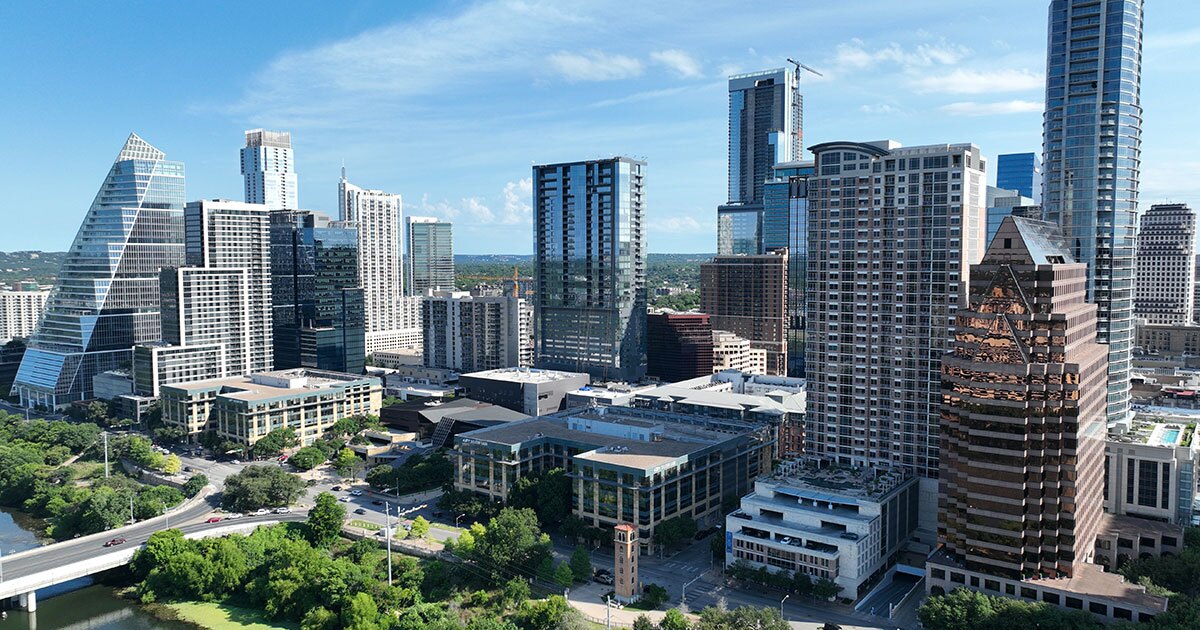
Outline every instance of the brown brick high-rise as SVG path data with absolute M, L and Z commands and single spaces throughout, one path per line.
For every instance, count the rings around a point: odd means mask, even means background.
M 648 376 L 656 377 L 666 382 L 676 382 L 711 375 L 713 371 L 713 335 L 709 315 L 702 313 L 679 313 L 664 312 L 647 314 L 647 340 Z
M 767 354 L 767 375 L 787 375 L 787 290 L 788 248 L 771 249 L 766 255 L 743 255 L 717 256 L 709 263 L 701 263 L 701 311 L 710 315 L 712 329 L 731 332 L 750 341 L 751 347 L 765 350 Z
M 1068 577 L 1090 558 L 1102 511 L 1107 352 L 1096 340 L 1097 306 L 1086 301 L 1086 266 L 1073 260 L 1056 224 L 1018 217 L 1005 218 L 980 264 L 971 270 L 969 307 L 958 310 L 953 352 L 942 360 L 943 394 L 941 429 L 939 541 L 955 563 L 969 570 L 1005 578 Z

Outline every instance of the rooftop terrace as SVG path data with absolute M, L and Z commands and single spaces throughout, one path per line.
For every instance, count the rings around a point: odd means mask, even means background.
M 780 484 L 834 494 L 842 497 L 866 499 L 873 501 L 880 500 L 899 487 L 913 475 L 910 471 L 898 468 L 874 467 L 855 468 L 837 465 L 829 461 L 812 458 L 800 458 L 781 463 L 769 479 Z

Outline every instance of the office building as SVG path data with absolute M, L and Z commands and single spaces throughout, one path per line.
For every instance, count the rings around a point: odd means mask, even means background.
M 446 368 L 461 372 L 474 372 L 512 367 L 533 367 L 532 308 L 523 300 L 510 297 L 475 297 L 466 292 L 429 290 L 422 302 L 424 366 Z
M 750 341 L 728 331 L 714 330 L 712 334 L 713 342 L 713 363 L 712 372 L 717 373 L 728 370 L 734 370 L 750 374 L 767 374 L 767 350 L 753 347 Z
M 1042 219 L 1040 206 L 1035 205 L 1031 198 L 1021 195 L 1016 190 L 1006 190 L 988 186 L 986 198 L 987 229 L 985 237 L 985 242 L 990 242 L 1005 217 L 1014 215 L 1041 220 Z
M 1197 514 L 1194 505 L 1197 487 L 1196 466 L 1200 459 L 1200 444 L 1194 419 L 1187 416 L 1142 420 L 1140 416 L 1128 427 L 1119 425 L 1109 432 L 1105 445 L 1105 486 L 1104 507 L 1108 513 L 1188 526 L 1193 524 Z M 1140 557 L 1137 553 L 1131 553 L 1130 558 Z
M 572 373 L 540 369 L 511 367 L 459 375 L 458 383 L 466 395 L 472 399 L 497 405 L 532 416 L 544 415 L 561 410 L 567 393 L 590 384 L 591 378 L 587 373 Z
M 20 396 L 23 405 L 57 408 L 92 397 L 92 377 L 130 363 L 132 346 L 161 340 L 159 270 L 184 264 L 183 210 L 184 206 L 184 164 L 165 160 L 165 154 L 132 133 L 119 153 L 79 229 L 47 302 L 41 323 L 30 339 L 11 393 Z
M 713 365 L 713 334 L 709 316 L 703 313 L 658 312 L 647 314 L 647 375 L 668 382 L 674 382 L 711 374 Z
M 802 99 L 799 88 L 798 70 L 794 72 L 781 69 L 729 76 L 729 129 L 728 202 L 718 207 L 718 255 L 757 255 L 766 252 L 764 228 L 764 185 L 773 178 L 773 168 L 776 164 L 793 162 L 801 157 L 802 123 Z
M 363 189 L 348 182 L 343 169 L 339 187 L 339 207 L 341 220 L 357 230 L 359 279 L 364 291 L 364 318 L 366 355 L 381 350 L 419 346 L 419 302 L 404 300 L 404 285 L 401 270 L 401 196 L 382 191 Z
M 298 182 L 291 142 L 290 133 L 256 129 L 245 132 L 245 146 L 241 151 L 241 171 L 244 179 L 245 202 L 265 205 L 269 210 L 298 209 Z
M 405 237 L 406 249 L 405 256 L 407 288 L 408 295 L 421 296 L 428 290 L 453 290 L 455 286 L 455 272 L 452 241 L 452 224 L 429 217 L 408 217 L 405 223 Z
M 1107 350 L 1096 342 L 1096 306 L 1086 302 L 1087 267 L 1073 258 L 1071 247 L 1056 224 L 1020 218 L 1008 218 L 970 278 L 969 304 L 959 311 L 952 353 L 942 361 L 943 395 L 939 541 L 943 546 L 929 559 L 927 589 L 938 593 L 960 586 L 1133 620 L 1162 611 L 1166 604 L 1091 562 L 1107 518 L 1103 513 Z
M 1043 144 L 1044 183 L 1042 204 L 1046 219 L 1061 224 L 1075 260 L 1088 265 L 1087 300 L 1099 306 L 1097 341 L 1108 346 L 1108 422 L 1126 422 L 1130 416 L 1130 373 L 1134 326 L 1135 238 L 1139 175 L 1142 109 L 1140 105 L 1140 77 L 1142 42 L 1142 0 L 1054 0 L 1050 3 Z
M 572 481 L 571 512 L 592 527 L 612 527 L 622 522 L 636 525 L 642 553 L 654 552 L 655 528 L 664 521 L 681 516 L 695 519 L 702 529 L 724 522 L 723 502 L 742 496 L 752 488 L 754 479 L 769 469 L 774 440 L 769 427 L 729 420 L 621 407 L 601 407 L 574 410 L 467 432 L 457 437 L 450 457 L 455 463 L 454 489 L 476 493 L 491 500 L 506 500 L 518 478 L 562 467 Z
M 1155 204 L 1141 216 L 1138 237 L 1134 312 L 1136 316 L 1151 324 L 1183 326 L 1191 324 L 1194 319 L 1196 228 L 1196 215 L 1186 204 Z
M 739 509 L 725 517 L 725 563 L 746 565 L 792 576 L 799 571 L 814 580 L 828 579 L 840 588 L 839 598 L 858 599 L 896 562 L 905 543 L 917 527 L 919 486 L 911 470 L 882 468 L 849 469 L 832 466 L 823 461 L 799 459 L 782 463 L 771 476 L 757 479 L 753 492 L 741 498 Z
M 986 162 L 979 147 L 972 144 L 945 144 L 902 148 L 893 141 L 865 143 L 833 142 L 812 147 L 819 173 L 808 181 L 809 229 L 806 335 L 821 342 L 807 345 L 808 413 L 805 440 L 807 454 L 852 466 L 881 465 L 913 469 L 922 480 L 922 537 L 931 543 L 936 524 L 936 479 L 938 472 L 938 421 L 941 405 L 940 362 L 950 345 L 956 311 L 968 277 L 969 266 L 978 262 L 983 250 Z
M 271 213 L 271 259 L 275 368 L 282 369 L 305 367 L 355 374 L 364 372 L 366 354 L 363 293 L 359 280 L 357 229 L 344 222 L 332 221 L 324 214 L 305 210 L 280 210 Z
M 775 437 L 777 451 L 773 455 L 773 459 L 784 459 L 798 456 L 803 452 L 803 439 L 806 405 L 806 385 L 803 379 L 781 376 L 768 376 L 728 370 L 717 373 L 633 392 L 628 406 L 720 418 L 735 419 L 771 427 Z
M 196 441 L 202 432 L 214 432 L 217 437 L 250 447 L 273 429 L 291 428 L 303 445 L 310 445 L 338 420 L 355 415 L 377 415 L 381 407 L 382 387 L 378 378 L 301 368 L 161 386 L 160 395 L 163 424 L 184 429 L 190 441 Z
M 432 448 L 440 448 L 453 445 L 453 438 L 462 433 L 502 423 L 528 419 L 528 415 L 499 406 L 462 397 L 432 405 L 424 398 L 386 406 L 380 412 L 380 420 L 389 427 L 401 431 L 414 433 L 419 440 L 431 442 Z
M 643 226 L 645 163 L 621 156 L 608 159 L 535 166 L 533 172 L 534 239 L 536 258 L 535 329 L 536 363 L 539 367 L 588 373 L 601 380 L 638 381 L 646 370 L 646 286 L 646 250 Z
M 762 255 L 746 256 L 718 256 L 708 263 L 701 264 L 700 310 L 709 315 L 713 329 L 731 332 L 749 341 L 752 348 L 766 350 L 767 365 L 766 374 L 787 375 L 787 282 L 789 256 L 787 249 L 776 249 Z
M 1031 205 L 1040 204 L 1043 184 L 1041 159 L 1035 152 L 1002 154 L 997 155 L 996 188 L 1015 191 L 1021 196 L 1032 199 Z
M 807 262 L 808 214 L 807 181 L 814 173 L 814 163 L 810 161 L 778 163 L 774 167 L 773 178 L 764 184 L 763 239 L 764 250 L 788 247 L 787 310 L 787 376 L 803 378 L 805 374 L 805 346 L 804 327 Z
M 27 338 L 32 335 L 41 316 L 50 292 L 34 286 L 17 290 L 6 290 L 0 291 L 0 345 L 14 338 Z

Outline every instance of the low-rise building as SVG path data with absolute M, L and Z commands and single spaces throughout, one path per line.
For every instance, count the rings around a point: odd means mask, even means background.
M 570 410 L 555 414 L 481 429 L 457 436 L 451 456 L 456 461 L 455 490 L 473 492 L 497 500 L 505 500 L 518 478 L 562 467 L 572 482 L 572 512 L 590 526 L 612 527 L 621 522 L 635 524 L 643 553 L 654 550 L 654 529 L 663 521 L 680 516 L 695 519 L 700 527 L 715 525 L 724 519 L 723 503 L 747 493 L 753 486 L 753 480 L 769 469 L 774 440 L 770 428 L 740 421 L 621 407 L 600 407 Z
M 919 493 L 917 479 L 907 470 L 879 468 L 855 469 L 837 466 L 825 461 L 799 459 L 783 463 L 772 476 L 758 479 L 753 493 L 742 498 L 740 508 L 726 518 L 725 563 L 729 565 L 738 562 L 789 574 L 799 571 L 812 577 L 830 579 L 842 589 L 839 596 L 854 599 L 866 594 L 872 578 L 883 574 L 894 562 L 917 525 Z
M 650 384 L 606 383 L 602 384 L 585 385 L 567 394 L 564 402 L 565 408 L 589 407 L 594 406 L 631 406 L 635 396 L 640 393 L 654 389 L 656 385 Z
M 1197 492 L 1196 465 L 1200 458 L 1200 440 L 1196 439 L 1197 421 L 1181 417 L 1166 421 L 1147 421 L 1140 415 L 1131 426 L 1117 425 L 1111 428 L 1105 444 L 1105 511 L 1113 514 L 1134 516 L 1179 525 L 1192 525 L 1194 517 Z
M 410 401 L 385 407 L 380 411 L 380 419 L 384 424 L 397 429 L 414 433 L 419 440 L 432 442 L 435 449 L 451 444 L 454 436 L 469 431 L 500 423 L 529 419 L 528 415 L 503 407 L 467 398 L 458 398 L 449 401 L 431 400 Z
M 423 358 L 423 352 L 421 348 L 400 348 L 402 349 L 383 350 L 379 350 L 372 354 L 372 364 L 377 367 L 393 369 L 404 367 L 423 367 L 424 363 Z
M 459 383 L 467 397 L 480 401 L 495 404 L 532 416 L 542 415 L 561 410 L 567 393 L 589 384 L 592 378 L 587 374 L 534 368 L 510 367 L 459 375 Z
M 250 446 L 274 429 L 291 428 L 304 445 L 309 445 L 338 420 L 355 415 L 378 414 L 381 407 L 382 386 L 378 378 L 302 368 L 235 377 L 166 385 L 160 388 L 163 423 L 185 429 L 189 440 L 196 440 L 202 432 L 213 431 L 221 438 Z
M 713 330 L 713 373 L 729 370 L 734 370 L 754 374 L 767 374 L 767 353 L 765 349 L 752 347 L 750 341 L 728 331 Z

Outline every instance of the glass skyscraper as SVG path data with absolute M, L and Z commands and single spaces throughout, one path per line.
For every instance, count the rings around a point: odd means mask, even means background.
M 405 240 L 406 244 L 405 261 L 408 295 L 422 296 L 427 289 L 438 290 L 452 290 L 455 286 L 455 272 L 452 241 L 452 224 L 430 217 L 414 217 L 408 217 L 405 226 Z
M 1043 183 L 1041 161 L 1035 153 L 1000 154 L 997 159 L 997 188 L 1016 191 L 1022 196 L 1033 199 L 1035 203 L 1040 203 Z
M 25 406 L 59 407 L 92 397 L 92 378 L 98 373 L 130 365 L 133 346 L 161 340 L 159 274 L 162 268 L 183 266 L 185 256 L 183 218 L 185 184 L 183 163 L 166 161 L 164 153 L 132 133 L 111 167 L 68 252 L 38 328 L 31 337 L 12 389 Z
M 271 213 L 271 254 L 275 369 L 307 367 L 358 374 L 365 370 L 365 337 L 363 291 L 359 283 L 357 230 L 317 212 L 302 210 L 280 210 Z
M 1143 5 L 1141 0 L 1052 0 L 1049 11 L 1049 35 L 1043 145 L 1044 184 L 1042 202 L 1046 219 L 1060 224 L 1075 259 L 1088 265 L 1087 295 L 1098 307 L 1098 341 L 1109 345 L 1108 420 L 1113 423 L 1129 418 L 1131 353 L 1134 339 L 1133 314 L 1136 215 L 1138 196 L 1142 110 L 1140 106 L 1140 79 Z
M 646 368 L 646 251 L 643 227 L 645 163 L 621 156 L 607 159 L 533 166 L 534 241 L 536 254 L 535 335 L 537 367 L 590 373 L 598 379 L 635 381 L 644 376 Z
M 786 247 L 789 251 L 787 289 L 788 326 L 787 331 L 787 376 L 805 377 L 804 317 L 807 263 L 808 208 L 807 181 L 814 173 L 813 161 L 778 163 L 774 168 L 774 177 L 764 185 L 763 236 L 764 250 Z

